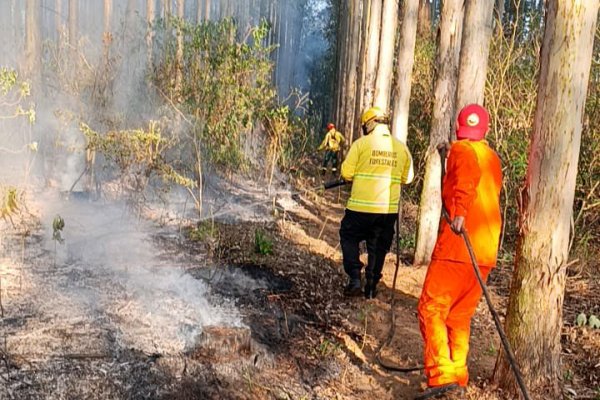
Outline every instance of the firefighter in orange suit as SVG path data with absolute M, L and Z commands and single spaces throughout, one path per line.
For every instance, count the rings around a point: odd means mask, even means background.
M 489 115 L 483 107 L 472 103 L 461 110 L 457 119 L 457 141 L 452 143 L 447 160 L 447 171 L 442 184 L 442 204 L 449 215 L 450 225 L 443 219 L 427 273 L 418 306 L 418 313 L 421 332 L 425 343 L 424 357 L 428 388 L 418 399 L 431 398 L 444 391 L 452 390 L 463 391 L 468 382 L 467 357 L 469 348 L 470 322 L 483 292 L 477 280 L 466 245 L 460 233 L 463 229 L 468 232 L 484 281 L 496 263 L 501 227 L 501 215 L 499 199 L 502 182 L 501 163 L 497 154 L 488 145 L 484 138 L 488 129 Z
M 374 107 L 365 111 L 361 117 L 361 125 L 364 136 L 353 143 L 341 167 L 341 175 L 344 180 L 352 182 L 352 188 L 340 229 L 340 242 L 343 255 L 343 263 L 345 271 L 349 277 L 349 281 L 344 290 L 345 296 L 360 296 L 363 292 L 361 285 L 362 264 L 359 258 L 359 242 L 366 241 L 368 256 L 368 261 L 365 271 L 366 283 L 363 291 L 366 298 L 373 298 L 376 294 L 376 286 L 380 279 L 385 257 L 392 243 L 398 212 L 401 184 L 411 183 L 413 176 L 412 158 L 406 145 L 392 136 L 387 124 L 388 118 L 381 109 Z

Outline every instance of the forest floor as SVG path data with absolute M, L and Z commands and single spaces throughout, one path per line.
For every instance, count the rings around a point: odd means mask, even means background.
M 133 230 L 120 208 L 105 205 L 52 203 L 51 212 L 65 216 L 67 228 L 76 221 L 79 240 L 67 239 L 68 252 L 46 237 L 52 234 L 33 221 L 26 226 L 27 236 L 4 235 L 0 276 L 3 286 L 0 355 L 0 399 L 322 399 L 411 399 L 426 386 L 422 372 L 401 373 L 386 371 L 376 360 L 376 352 L 389 336 L 391 304 L 395 314 L 395 335 L 381 354 L 385 361 L 405 366 L 419 365 L 422 358 L 422 343 L 415 310 L 426 268 L 410 266 L 410 249 L 403 250 L 396 288 L 392 288 L 396 257 L 390 252 L 385 264 L 383 281 L 377 299 L 344 298 L 341 291 L 347 280 L 341 266 L 338 231 L 348 189 L 280 191 L 278 195 L 266 197 L 263 190 L 245 185 L 227 187 L 228 197 L 235 198 L 228 211 L 217 211 L 197 225 L 184 226 L 174 218 L 154 214 L 155 223 L 142 223 L 142 230 Z M 565 302 L 563 341 L 564 382 L 568 399 L 600 399 L 600 331 L 574 326 L 577 313 L 600 314 L 600 273 L 597 256 L 574 264 L 570 267 Z M 500 345 L 487 305 L 482 300 L 473 319 L 469 366 L 471 379 L 467 394 L 468 399 L 506 399 L 490 382 Z M 248 328 L 251 338 L 248 347 L 239 346 L 240 337 L 216 339 L 217 357 L 203 357 L 197 326 Z M 489 284 L 494 304 L 502 316 L 506 306 L 512 266 L 507 259 L 490 275 Z M 416 206 L 406 204 L 400 232 L 411 232 L 416 225 Z M 213 189 L 223 197 L 224 187 Z M 114 266 L 105 265 L 107 256 Z

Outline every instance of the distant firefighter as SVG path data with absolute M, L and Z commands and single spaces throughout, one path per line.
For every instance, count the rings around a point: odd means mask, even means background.
M 338 155 L 341 149 L 344 139 L 343 135 L 335 129 L 335 125 L 332 123 L 328 123 L 326 136 L 318 148 L 318 151 L 325 150 L 325 153 L 321 169 L 323 172 L 327 171 L 328 165 L 330 162 L 332 165 L 332 172 L 337 172 L 338 161 Z
M 465 243 L 460 234 L 463 229 L 468 232 L 482 277 L 484 281 L 496 263 L 501 228 L 500 195 L 502 184 L 501 162 L 495 151 L 490 148 L 484 138 L 488 129 L 489 116 L 484 108 L 474 103 L 463 108 L 458 115 L 456 136 L 458 140 L 452 143 L 447 160 L 447 172 L 443 178 L 442 189 L 443 206 L 449 217 L 450 224 L 443 218 L 418 305 L 418 313 L 421 331 L 425 344 L 424 357 L 428 388 L 418 399 L 432 398 L 446 391 L 460 392 L 467 385 L 469 377 L 467 367 L 471 319 L 482 295 L 482 290 L 474 272 L 472 262 Z

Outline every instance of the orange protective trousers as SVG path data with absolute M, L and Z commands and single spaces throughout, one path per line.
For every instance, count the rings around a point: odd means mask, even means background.
M 452 231 L 446 220 L 442 222 L 419 302 L 418 309 L 420 328 L 425 344 L 425 369 L 429 386 L 438 386 L 450 383 L 466 386 L 468 382 L 467 357 L 468 356 L 471 319 L 480 300 L 482 292 L 463 238 Z M 447 171 L 442 188 L 443 203 L 452 220 L 457 216 L 465 217 L 464 230 L 469 234 L 484 282 L 496 261 L 501 225 L 499 197 L 502 181 L 501 165 L 498 157 L 485 141 L 459 141 L 453 143 L 447 162 Z
M 430 264 L 418 307 L 419 320 L 421 332 L 425 339 L 425 372 L 428 379 L 428 386 L 438 386 L 450 383 L 457 383 L 462 386 L 466 386 L 468 382 L 467 356 L 469 350 L 470 322 L 482 295 L 482 290 L 474 272 L 472 264 L 450 261 L 434 260 Z M 482 278 L 486 280 L 491 268 L 487 267 L 480 267 Z

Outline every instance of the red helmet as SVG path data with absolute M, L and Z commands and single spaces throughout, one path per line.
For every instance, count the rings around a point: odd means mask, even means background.
M 467 139 L 477 141 L 482 140 L 485 136 L 488 130 L 489 118 L 489 114 L 485 108 L 477 104 L 470 104 L 463 108 L 458 115 L 456 129 L 457 139 Z
M 328 123 L 327 126 L 327 130 L 330 130 L 335 128 L 335 125 L 332 123 Z

